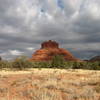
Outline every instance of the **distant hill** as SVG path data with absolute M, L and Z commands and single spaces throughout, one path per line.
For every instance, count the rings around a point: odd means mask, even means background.
M 92 61 L 92 62 L 96 61 L 100 61 L 100 56 L 96 56 L 92 58 L 88 61 Z

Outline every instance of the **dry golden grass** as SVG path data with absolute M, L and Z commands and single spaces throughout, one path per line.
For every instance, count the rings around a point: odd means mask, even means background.
M 31 69 L 27 71 L 1 71 L 0 74 L 0 100 L 100 100 L 100 71 L 86 70 L 75 70 L 53 69 Z

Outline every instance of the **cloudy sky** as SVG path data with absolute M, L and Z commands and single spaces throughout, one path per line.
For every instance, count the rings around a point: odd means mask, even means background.
M 100 55 L 100 0 L 0 0 L 0 56 L 4 59 L 11 59 L 17 57 L 15 56 L 24 55 L 30 57 L 35 50 L 40 48 L 40 43 L 46 40 L 55 40 L 60 43 L 60 47 L 67 49 L 75 56 L 82 59 L 88 59 L 94 56 L 99 55 Z

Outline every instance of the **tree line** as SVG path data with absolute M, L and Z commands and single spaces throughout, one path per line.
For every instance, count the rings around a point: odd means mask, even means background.
M 81 62 L 67 61 L 64 60 L 63 56 L 57 55 L 56 56 L 55 55 L 51 61 L 38 61 L 40 62 L 31 61 L 26 57 L 25 56 L 21 56 L 11 61 L 0 60 L 0 69 L 8 68 L 13 69 L 17 69 L 21 70 L 29 68 L 52 68 L 67 69 L 81 69 L 96 70 L 100 70 L 100 64 L 99 60 L 98 62 Z

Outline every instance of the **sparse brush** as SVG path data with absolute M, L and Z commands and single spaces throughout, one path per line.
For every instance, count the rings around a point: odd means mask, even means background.
M 16 68 L 22 70 L 26 68 L 32 68 L 32 64 L 26 57 L 22 56 L 14 60 L 12 64 L 13 68 Z
M 8 68 L 12 69 L 15 69 L 24 70 L 28 68 L 40 68 L 38 69 L 45 68 L 52 68 L 67 69 L 83 69 L 96 70 L 100 70 L 100 62 L 79 62 L 65 61 L 63 57 L 64 56 L 61 56 L 57 55 L 53 57 L 52 61 L 47 61 L 35 62 L 29 61 L 29 59 L 27 57 L 23 56 L 21 56 L 12 61 L 8 61 L 0 60 L 0 69 Z
M 12 62 L 10 62 L 2 60 L 1 62 L 0 60 L 0 69 L 8 68 L 12 68 Z
M 95 87 L 94 90 L 98 93 L 100 93 L 100 85 L 99 85 Z
M 55 68 L 63 68 L 64 67 L 64 63 L 65 61 L 63 56 L 59 55 L 55 55 L 52 60 L 51 65 L 51 69 L 52 67 Z

